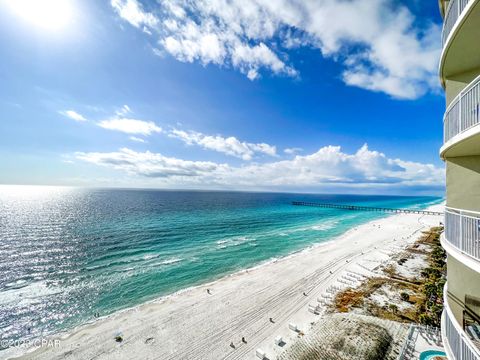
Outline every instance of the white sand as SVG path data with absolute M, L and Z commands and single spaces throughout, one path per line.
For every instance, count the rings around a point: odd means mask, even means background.
M 347 285 L 342 282 L 355 282 L 352 276 L 367 275 L 383 262 L 388 261 L 388 256 L 416 240 L 422 231 L 443 221 L 442 217 L 401 214 L 368 223 L 351 230 L 336 240 L 271 263 L 231 275 L 209 284 L 190 289 L 129 310 L 118 313 L 89 325 L 81 327 L 62 340 L 60 348 L 41 348 L 24 356 L 25 359 L 177 359 L 255 359 L 255 349 L 260 348 L 267 352 L 268 359 L 273 359 L 283 349 L 273 343 L 276 336 L 282 336 L 287 348 L 298 335 L 287 328 L 289 323 L 295 323 L 301 331 L 308 332 L 312 323 L 320 317 L 308 311 L 309 304 L 318 304 L 317 298 L 328 295 L 327 291 Z M 120 331 L 125 341 L 116 344 L 114 337 Z M 443 206 L 438 205 L 430 209 L 441 211 Z M 247 344 L 241 342 L 242 335 L 246 338 Z M 234 349 L 229 346 L 232 341 L 236 344 Z M 211 296 L 206 293 L 207 288 L 211 289 Z M 268 321 L 271 316 L 275 323 Z
M 391 304 L 397 305 L 398 310 L 402 311 L 402 312 L 415 307 L 415 305 L 401 299 L 401 297 L 397 289 L 392 288 L 389 284 L 382 286 L 378 289 L 372 294 L 368 298 L 368 300 L 374 303 L 378 306 L 381 307 L 385 306 L 386 307 Z M 404 292 L 409 293 L 411 296 L 411 292 L 407 291 Z
M 413 278 L 419 275 L 420 271 L 428 266 L 428 259 L 427 255 L 421 254 L 412 254 L 410 258 L 408 258 L 401 266 L 397 263 L 393 263 L 394 268 L 397 274 L 405 278 Z

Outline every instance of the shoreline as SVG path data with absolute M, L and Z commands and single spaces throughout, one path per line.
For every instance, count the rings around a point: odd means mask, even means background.
M 30 349 L 19 358 L 62 358 L 68 353 L 73 360 L 90 357 L 123 359 L 132 355 L 150 358 L 163 350 L 165 358 L 188 358 L 194 354 L 187 347 L 194 342 L 198 351 L 203 341 L 190 333 L 214 331 L 204 324 L 214 317 L 231 317 L 232 322 L 230 334 L 226 335 L 220 333 L 210 339 L 212 348 L 195 358 L 243 358 L 241 354 L 253 356 L 255 348 L 248 343 L 239 345 L 237 350 L 229 347 L 231 341 L 238 342 L 235 329 L 249 335 L 246 339 L 253 338 L 260 332 L 262 338 L 254 341 L 256 346 L 265 342 L 273 333 L 262 328 L 252 332 L 245 320 L 257 322 L 260 315 L 253 310 L 260 306 L 263 316 L 270 311 L 265 302 L 283 307 L 274 299 L 287 300 L 292 303 L 284 307 L 303 328 L 308 327 L 308 323 L 315 320 L 315 316 L 309 317 L 307 302 L 314 302 L 310 295 L 326 289 L 346 266 L 358 265 L 359 258 L 366 256 L 368 252 L 354 253 L 349 252 L 348 240 L 355 240 L 356 249 L 376 252 L 375 261 L 381 260 L 381 250 L 392 249 L 392 240 L 381 241 L 383 237 L 403 238 L 393 241 L 397 247 L 400 242 L 407 244 L 410 238 L 429 225 L 420 223 L 421 218 L 432 218 L 426 222 L 441 222 L 441 216 L 404 214 L 393 214 L 357 226 L 328 241 L 312 245 L 279 258 L 273 258 L 249 268 L 239 270 L 208 282 L 192 286 L 129 308 L 123 309 L 90 322 L 85 323 L 67 331 L 53 335 L 49 338 L 61 340 L 61 348 L 50 348 Z M 242 304 L 236 304 L 238 290 L 243 290 L 248 297 L 258 298 L 243 309 Z M 176 334 L 183 334 L 192 341 L 181 344 L 175 341 Z M 191 320 L 181 312 L 186 307 L 195 309 L 190 314 L 196 321 Z M 117 344 L 113 339 L 115 333 L 122 333 L 123 342 Z M 318 266 L 313 272 L 303 264 L 303 258 L 308 258 L 308 265 Z M 330 259 L 317 258 L 330 252 L 338 253 Z M 268 280 L 276 283 L 284 279 L 286 283 L 275 286 L 268 286 Z M 285 292 L 282 285 L 295 289 L 297 293 Z M 219 320 L 219 328 L 229 327 L 227 322 Z M 362 238 L 374 235 L 381 238 L 368 241 Z M 312 273 L 325 279 L 320 282 L 311 277 Z M 263 345 L 270 355 L 275 347 Z M 397 231 L 383 231 L 381 227 L 392 227 Z M 230 315 L 229 306 L 234 306 L 237 311 Z M 440 205 L 429 205 L 428 209 L 444 207 Z M 274 333 L 282 332 L 289 333 L 283 327 Z M 394 225 L 406 221 L 403 228 Z M 211 288 L 212 296 L 206 293 L 206 288 Z M 275 296 L 264 294 L 269 289 Z M 165 342 L 169 343 L 169 349 L 165 352 Z M 364 246 L 358 246 L 358 242 L 365 242 Z M 6 356 L 19 356 L 18 352 Z M 308 320 L 303 322 L 306 311 Z M 282 324 L 289 323 L 287 318 Z M 296 267 L 303 267 L 299 272 Z M 378 249 L 379 242 L 383 247 Z M 123 325 L 129 321 L 129 326 Z

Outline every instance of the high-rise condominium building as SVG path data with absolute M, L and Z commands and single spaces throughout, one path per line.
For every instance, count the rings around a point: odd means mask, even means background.
M 442 38 L 442 50 L 439 69 L 440 79 L 446 94 L 446 110 L 444 116 L 444 142 L 439 154 L 446 163 L 446 194 L 445 229 L 441 242 L 447 253 L 447 282 L 444 293 L 444 310 L 442 320 L 442 337 L 448 358 L 458 360 L 480 360 L 480 0 L 439 0 L 441 12 L 444 18 Z

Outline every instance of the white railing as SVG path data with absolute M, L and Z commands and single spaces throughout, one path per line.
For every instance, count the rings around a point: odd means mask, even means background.
M 447 296 L 447 286 L 444 287 L 444 333 L 447 339 L 450 350 L 454 356 L 455 360 L 480 360 L 480 352 L 468 337 L 456 320 L 449 306 Z
M 446 207 L 445 210 L 445 240 L 462 252 L 467 254 L 480 261 L 480 213 L 472 212 Z
M 444 46 L 449 35 L 458 19 L 469 2 L 474 0 L 451 0 L 446 11 L 442 33 L 442 46 Z
M 447 109 L 444 116 L 444 141 L 445 143 L 452 138 L 457 135 L 479 124 L 480 122 L 480 76 L 474 80 L 455 98 Z

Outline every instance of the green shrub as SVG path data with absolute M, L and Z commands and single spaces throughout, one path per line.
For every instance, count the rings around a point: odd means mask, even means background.
M 419 315 L 419 321 L 421 324 L 428 325 L 434 325 L 434 322 L 431 316 L 425 313 Z
M 389 304 L 389 306 L 388 306 L 390 310 L 394 313 L 397 313 L 398 311 L 398 306 L 394 304 Z

